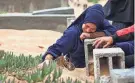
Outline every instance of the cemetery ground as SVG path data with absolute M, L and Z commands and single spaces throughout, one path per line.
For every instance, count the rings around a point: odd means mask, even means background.
M 64 82 L 67 83 L 74 83 L 70 81 L 72 80 L 69 78 L 71 78 L 75 81 L 79 80 L 78 82 L 74 82 L 76 83 L 80 83 L 79 81 L 82 83 L 85 83 L 87 79 L 88 81 L 89 79 L 92 83 L 93 81 L 93 76 L 89 77 L 86 76 L 86 72 L 85 68 L 75 68 L 75 70 L 74 71 L 70 71 L 67 69 L 66 68 L 62 69 L 62 76 L 61 74 L 61 70 L 59 70 L 59 69 L 55 71 L 56 64 L 54 63 L 49 67 L 45 67 L 46 72 L 47 71 L 51 73 L 52 72 L 54 68 L 55 73 L 50 77 L 56 78 L 55 79 L 51 79 L 51 81 L 49 81 L 49 77 L 48 73 L 43 74 L 43 72 L 44 70 L 35 70 L 35 66 L 37 66 L 41 61 L 41 54 L 45 52 L 47 50 L 48 46 L 52 45 L 62 34 L 62 33 L 49 30 L 33 30 L 35 29 L 23 30 L 5 29 L 1 29 L 0 32 L 0 50 L 4 50 L 5 52 L 3 58 L 0 59 L 1 63 L 0 65 L 3 66 L 5 66 L 1 64 L 6 64 L 6 67 L 5 69 L 2 69 L 2 67 L 0 67 L 1 72 L 0 77 L 0 81 L 5 80 L 5 78 L 4 77 L 6 77 L 6 82 L 8 83 L 13 83 L 15 80 L 15 83 L 37 83 L 42 83 L 41 81 L 42 79 L 40 78 L 44 77 L 44 79 L 46 74 L 46 79 L 48 79 L 45 83 L 51 83 L 52 80 L 55 81 L 57 80 L 58 81 L 59 76 L 65 80 L 67 79 L 71 82 Z M 6 60 L 6 63 L 3 61 Z M 32 74 L 33 71 L 35 73 L 33 74 Z M 60 80 L 62 81 L 62 79 L 59 79 Z M 57 82 L 60 83 L 60 82 L 61 81 Z M 31 74 L 30 74 L 27 73 L 31 73 Z M 9 81 L 10 78 L 10 82 Z M 49 68 L 49 71 L 48 70 Z M 4 73 L 4 76 L 3 75 Z M 26 81 L 27 79 L 27 82 Z

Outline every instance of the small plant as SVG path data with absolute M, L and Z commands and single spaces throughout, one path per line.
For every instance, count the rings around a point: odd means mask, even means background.
M 54 83 L 52 82 L 56 80 L 55 79 L 60 77 L 62 72 L 59 71 L 61 70 L 56 71 L 55 69 L 53 76 L 53 80 L 49 79 L 51 78 L 50 75 L 56 67 L 56 62 L 52 62 L 48 65 L 47 66 L 44 62 L 42 70 L 37 69 L 37 70 L 30 75 L 29 73 L 26 77 L 25 75 L 25 80 L 29 83 L 43 82 L 46 77 L 47 79 L 45 83 Z
M 7 77 L 2 74 L 0 74 L 0 83 L 4 83 Z
M 0 60 L 0 73 L 3 73 L 1 72 L 5 69 L 6 63 L 6 61 L 4 60 Z
M 57 62 L 53 61 L 48 65 L 45 64 L 45 62 L 42 70 L 38 70 L 30 75 L 29 73 L 25 78 L 25 80 L 29 83 L 34 83 L 38 82 L 47 83 L 80 83 L 82 82 L 76 79 L 74 82 L 72 79 L 72 78 L 65 79 L 67 80 L 65 82 L 63 78 L 61 78 L 62 73 L 62 69 L 56 67 L 56 63 Z
M 17 71 L 15 74 L 15 77 L 20 80 L 24 80 L 25 72 L 20 70 L 21 71 Z
M 0 59 L 2 59 L 4 55 L 4 51 L 2 50 L 0 50 Z
M 1 72 L 0 77 L 0 83 L 4 83 L 6 79 L 6 78 L 5 74 L 9 76 L 10 74 L 13 78 L 14 76 L 14 79 L 10 79 L 5 83 L 15 83 L 15 79 L 17 78 L 19 80 L 24 80 L 28 82 L 26 83 L 38 83 L 36 82 L 45 83 L 82 83 L 78 80 L 73 81 L 71 80 L 73 79 L 69 78 L 65 80 L 62 78 L 61 77 L 62 73 L 62 69 L 58 68 L 57 65 L 56 61 L 51 61 L 48 65 L 45 63 L 43 64 L 43 68 L 41 69 L 37 69 L 36 67 L 41 61 L 41 55 L 40 55 L 36 57 L 32 57 L 32 55 L 26 56 L 25 56 L 22 54 L 19 55 L 21 56 L 15 56 L 13 52 L 4 52 L 0 51 L 0 74 Z
M 98 3 L 99 0 L 88 0 L 88 2 Z
M 8 81 L 4 83 L 15 83 L 15 77 L 13 80 L 9 79 L 8 80 Z

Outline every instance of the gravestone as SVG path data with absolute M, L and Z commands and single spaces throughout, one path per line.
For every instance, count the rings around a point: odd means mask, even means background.
M 110 71 L 113 69 L 117 68 L 122 69 L 126 68 L 125 67 L 125 58 L 123 50 L 120 48 L 103 48 L 101 49 L 93 49 L 93 53 L 94 65 L 94 71 L 95 81 L 99 81 L 100 79 L 101 74 L 101 70 L 99 69 L 105 69 L 103 68 L 102 68 L 104 64 L 100 64 L 100 60 L 104 59 L 102 58 L 106 58 L 106 60 L 107 60 L 105 64 L 108 64 L 109 75 L 110 75 Z M 118 64 L 116 68 L 115 66 L 117 64 Z M 116 62 L 118 63 L 115 63 Z
M 92 58 L 93 60 L 93 49 L 92 45 L 95 40 L 96 39 L 85 39 L 84 42 L 85 55 L 85 59 L 86 69 L 86 75 L 89 76 L 91 72 L 91 70 L 94 68 L 90 68 L 91 64 L 93 64 L 93 62 Z M 91 60 L 92 60 L 91 62 L 90 60 Z
M 132 69 L 115 69 L 111 70 L 110 75 L 111 75 L 112 83 L 134 83 L 134 68 L 130 68 Z

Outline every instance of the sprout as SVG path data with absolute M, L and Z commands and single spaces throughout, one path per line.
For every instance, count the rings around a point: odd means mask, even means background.
M 0 83 L 4 83 L 7 77 L 1 74 L 0 75 Z
M 19 80 L 25 80 L 29 83 L 34 83 L 39 82 L 46 83 L 81 83 L 80 81 L 76 80 L 73 82 L 71 78 L 69 78 L 64 82 L 63 78 L 60 78 L 62 74 L 62 69 L 56 67 L 57 65 L 58 64 L 54 61 L 49 62 L 48 66 L 45 62 L 43 65 L 43 68 L 39 70 L 39 69 L 34 70 L 35 66 L 37 66 L 41 61 L 41 57 L 43 56 L 39 55 L 41 56 L 32 57 L 32 55 L 26 56 L 24 54 L 20 54 L 20 56 L 15 56 L 13 52 L 6 52 L 2 51 L 2 53 L 0 50 L 0 73 L 4 73 L 2 74 L 0 74 L 0 82 L 2 82 L 3 83 L 6 79 L 5 75 L 7 71 L 8 75 L 10 75 L 14 77 L 14 79 L 13 80 L 9 79 L 6 83 L 15 83 L 15 78 L 17 78 Z M 33 72 L 29 73 L 30 69 Z

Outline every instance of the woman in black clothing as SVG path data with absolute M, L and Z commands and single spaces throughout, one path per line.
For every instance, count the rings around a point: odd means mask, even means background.
M 128 27 L 134 24 L 134 0 L 108 0 L 108 2 L 106 3 L 104 7 L 104 11 L 106 19 L 107 19 L 111 21 L 112 21 L 112 25 L 119 29 L 121 29 L 125 27 Z

